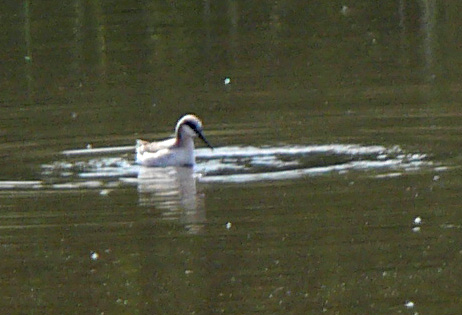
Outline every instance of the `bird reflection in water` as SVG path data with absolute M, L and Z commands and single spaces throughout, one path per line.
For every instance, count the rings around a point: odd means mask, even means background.
M 162 168 L 140 167 L 138 175 L 138 187 L 139 203 L 141 206 L 154 207 L 163 211 L 162 214 L 166 220 L 178 220 L 180 224 L 184 225 L 188 232 L 194 234 L 200 232 L 204 225 L 206 219 L 203 195 L 197 193 L 194 171 L 193 167 L 168 167 Z

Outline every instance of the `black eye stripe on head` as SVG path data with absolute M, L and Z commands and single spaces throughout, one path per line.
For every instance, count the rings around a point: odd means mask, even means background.
M 197 133 L 201 130 L 199 129 L 197 124 L 191 121 L 185 121 L 183 124 L 188 126 L 194 131 Z

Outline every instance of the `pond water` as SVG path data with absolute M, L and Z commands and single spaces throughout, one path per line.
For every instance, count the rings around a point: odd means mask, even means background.
M 316 313 L 455 314 L 461 310 L 462 274 L 461 149 L 462 59 L 458 45 L 459 5 L 458 1 L 330 2 L 326 4 L 285 1 L 164 2 L 160 1 L 51 1 L 40 3 L 10 1 L 2 11 L 0 117 L 0 213 L 1 309 L 14 313 L 182 314 L 187 313 Z M 204 121 L 204 133 L 215 148 L 212 152 L 197 141 L 196 167 L 147 168 L 134 164 L 134 145 L 137 138 L 157 140 L 170 136 L 178 117 L 192 111 Z

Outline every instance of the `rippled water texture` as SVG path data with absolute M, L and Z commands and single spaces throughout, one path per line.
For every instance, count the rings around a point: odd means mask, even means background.
M 460 50 L 460 2 L 455 0 L 387 1 L 212 1 L 102 0 L 38 1 L 5 1 L 0 12 L 0 221 L 0 309 L 9 314 L 321 314 L 459 314 L 461 309 L 462 247 L 461 95 L 462 57 Z M 205 136 L 216 149 L 212 151 L 198 141 L 196 167 L 147 168 L 134 164 L 135 139 L 160 140 L 174 131 L 177 119 L 186 113 L 195 113 L 203 122 Z
M 310 176 L 327 174 L 334 172 L 341 174 L 348 171 L 356 171 L 361 170 L 367 174 L 381 177 L 390 176 L 398 176 L 403 172 L 417 171 L 429 169 L 445 170 L 444 166 L 439 165 L 435 168 L 432 161 L 428 159 L 426 154 L 420 153 L 406 153 L 396 146 L 389 149 L 382 146 L 367 146 L 332 144 L 328 145 L 264 147 L 221 147 L 213 150 L 205 149 L 196 150 L 197 165 L 193 169 L 199 174 L 198 181 L 206 183 L 241 183 L 271 180 L 288 180 Z M 124 181 L 125 177 L 145 177 L 139 174 L 146 174 L 146 167 L 136 165 L 130 158 L 114 157 L 99 157 L 83 160 L 78 158 L 86 155 L 91 156 L 97 154 L 125 151 L 133 151 L 133 147 L 66 150 L 62 154 L 69 157 L 77 157 L 77 160 L 71 161 L 62 160 L 42 165 L 42 175 L 46 178 L 43 182 L 49 182 L 51 188 L 104 187 L 104 183 L 96 180 Z M 58 182 L 70 177 L 70 183 L 53 183 Z M 164 171 L 153 168 L 149 172 L 155 173 Z M 18 188 L 23 187 L 26 183 L 18 183 Z M 38 182 L 34 182 L 36 187 L 41 187 Z M 115 185 L 112 181 L 108 184 Z

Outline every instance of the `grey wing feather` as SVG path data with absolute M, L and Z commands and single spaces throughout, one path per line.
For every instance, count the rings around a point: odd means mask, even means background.
M 136 142 L 136 149 L 142 153 L 145 152 L 149 152 L 153 153 L 171 146 L 171 144 L 166 141 L 156 142 L 150 142 L 143 140 L 137 139 Z

